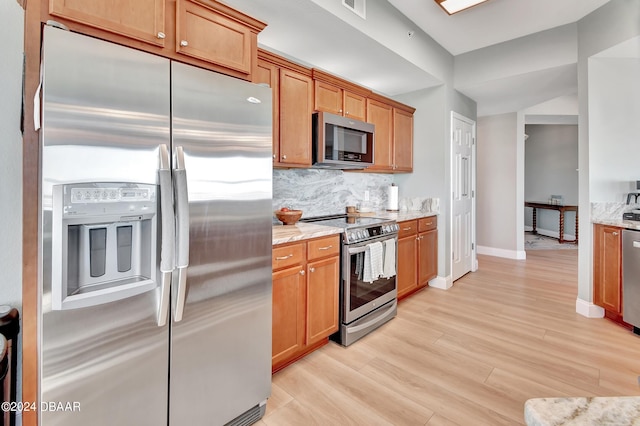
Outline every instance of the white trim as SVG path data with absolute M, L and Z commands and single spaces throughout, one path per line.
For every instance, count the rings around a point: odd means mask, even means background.
M 486 255 L 511 259 L 520 260 L 526 260 L 526 251 L 509 250 L 483 246 L 477 246 L 477 253 L 482 255 Z
M 433 279 L 429 281 L 428 286 L 434 288 L 445 290 L 447 290 L 453 286 L 452 277 L 450 276 L 444 277 L 438 276 Z
M 588 318 L 603 318 L 605 313 L 604 309 L 601 307 L 593 304 L 593 303 L 577 298 L 576 301 L 576 313 L 577 313 Z

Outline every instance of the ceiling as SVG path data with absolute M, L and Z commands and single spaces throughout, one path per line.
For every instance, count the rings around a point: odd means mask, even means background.
M 437 78 L 416 57 L 416 41 L 432 39 L 453 56 L 458 55 L 577 21 L 610 0 L 492 0 L 449 17 L 433 0 L 355 0 L 368 2 L 367 7 L 371 9 L 366 22 L 343 7 L 340 0 L 225 0 L 229 5 L 268 23 L 266 29 L 260 33 L 258 41 L 261 46 L 305 65 L 320 68 L 388 96 L 393 96 L 442 84 L 442 78 Z M 477 102 L 479 116 L 514 111 L 570 93 L 576 93 L 577 83 L 576 67 L 571 65 L 514 76 L 492 78 L 470 87 L 454 87 Z M 376 34 L 363 30 L 362 25 L 372 25 L 375 19 L 379 27 Z M 373 16 L 381 11 L 388 13 L 389 19 Z M 417 53 L 427 58 L 435 52 L 426 51 Z M 408 37 L 408 32 L 414 31 L 417 37 Z
M 577 21 L 609 1 L 610 0 L 491 0 L 456 14 L 449 16 L 432 0 L 387 0 L 395 7 L 453 55 L 457 55 Z

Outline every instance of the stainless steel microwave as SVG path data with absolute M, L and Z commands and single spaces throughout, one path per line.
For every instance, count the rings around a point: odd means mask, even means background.
M 373 124 L 325 112 L 313 112 L 313 166 L 321 168 L 348 169 L 363 169 L 373 164 L 374 158 L 374 131 L 375 127 Z

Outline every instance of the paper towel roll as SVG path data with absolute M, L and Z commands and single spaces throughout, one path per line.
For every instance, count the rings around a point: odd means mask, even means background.
M 387 187 L 387 207 L 386 209 L 390 211 L 398 211 L 398 186 L 394 185 L 393 185 Z

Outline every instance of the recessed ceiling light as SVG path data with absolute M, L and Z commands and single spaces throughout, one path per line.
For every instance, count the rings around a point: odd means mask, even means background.
M 450 15 L 461 11 L 489 0 L 433 0 L 437 3 Z

